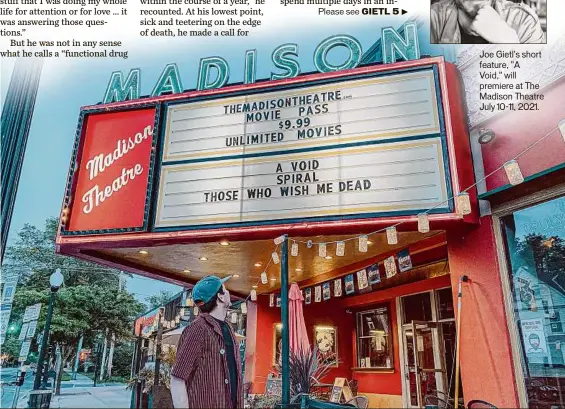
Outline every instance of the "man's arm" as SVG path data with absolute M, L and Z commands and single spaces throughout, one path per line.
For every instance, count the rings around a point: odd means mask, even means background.
M 188 408 L 188 393 L 185 382 L 191 380 L 198 364 L 199 364 L 202 356 L 206 334 L 202 327 L 194 323 L 184 330 L 179 341 L 174 365 L 171 374 L 171 391 L 173 402 L 175 408 Z
M 173 403 L 174 408 L 188 408 L 188 395 L 185 383 L 183 380 L 174 376 L 171 376 L 170 386 Z

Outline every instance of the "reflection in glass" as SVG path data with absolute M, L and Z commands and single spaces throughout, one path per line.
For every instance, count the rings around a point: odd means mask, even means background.
M 392 339 L 389 310 L 387 305 L 367 311 L 358 312 L 356 317 L 357 325 L 357 353 L 358 367 L 377 368 L 393 368 L 392 352 Z
M 565 198 L 563 197 L 519 211 L 503 219 L 504 228 L 509 259 L 514 308 L 518 331 L 517 335 L 521 341 L 522 364 L 528 396 L 528 406 L 532 408 L 545 408 L 550 409 L 554 406 L 561 406 L 565 404 L 565 335 L 563 328 L 565 301 Z

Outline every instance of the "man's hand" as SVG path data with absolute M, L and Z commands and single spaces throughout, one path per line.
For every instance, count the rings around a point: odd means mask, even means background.
M 511 28 L 491 6 L 485 6 L 480 8 L 470 28 L 473 31 L 487 41 L 494 44 L 509 43 L 520 43 L 519 38 L 515 30 Z

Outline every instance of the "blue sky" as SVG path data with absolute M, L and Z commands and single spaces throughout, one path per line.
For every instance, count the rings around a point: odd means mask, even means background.
M 111 72 L 120 70 L 126 73 L 133 68 L 142 68 L 141 85 L 142 96 L 149 94 L 166 63 L 174 62 L 178 64 L 184 87 L 191 89 L 195 87 L 197 70 L 200 58 L 217 55 L 225 58 L 230 65 L 231 73 L 230 82 L 242 82 L 245 50 L 257 49 L 257 79 L 268 78 L 275 68 L 270 61 L 271 53 L 276 46 L 289 42 L 299 44 L 299 58 L 302 72 L 314 71 L 312 56 L 316 45 L 331 35 L 346 33 L 358 39 L 366 50 L 379 38 L 382 26 L 399 27 L 404 20 L 363 19 L 368 23 L 361 24 L 357 21 L 349 26 L 330 24 L 316 26 L 315 30 L 306 26 L 301 29 L 261 33 L 246 38 L 206 39 L 197 42 L 179 39 L 150 43 L 146 41 L 130 48 L 130 58 L 126 59 L 46 61 L 36 103 L 13 216 L 9 241 L 14 239 L 16 233 L 26 223 L 42 227 L 46 217 L 59 215 L 80 106 L 99 103 L 103 97 Z M 161 290 L 179 291 L 180 287 L 140 277 L 129 280 L 128 287 L 140 300 Z M 11 63 L 4 60 L 1 71 L 2 98 L 4 98 L 11 73 Z M 427 30 L 420 30 L 420 42 L 423 54 L 438 54 L 440 50 L 426 46 L 428 34 Z M 342 56 L 337 50 L 330 58 L 338 59 Z M 376 20 L 383 25 L 375 24 Z

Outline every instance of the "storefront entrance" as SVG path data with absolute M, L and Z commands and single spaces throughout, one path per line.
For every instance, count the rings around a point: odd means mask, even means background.
M 438 405 L 452 400 L 454 393 L 454 381 L 455 326 L 451 288 L 438 290 L 405 296 L 398 299 L 400 329 L 402 370 L 403 374 L 403 399 L 405 407 L 423 407 L 427 404 Z

